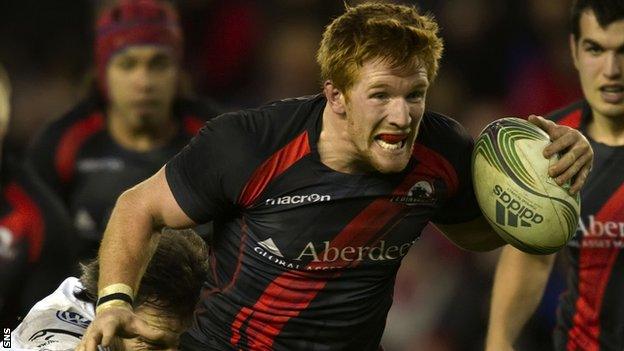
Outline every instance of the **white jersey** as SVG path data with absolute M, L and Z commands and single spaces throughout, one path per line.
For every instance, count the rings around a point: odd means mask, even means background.
M 89 325 L 94 318 L 95 312 L 92 304 L 78 299 L 73 294 L 84 289 L 79 280 L 73 276 L 64 280 L 60 286 L 50 295 L 35 304 L 18 327 L 11 334 L 11 350 L 37 350 L 41 351 L 54 350 L 74 350 Z

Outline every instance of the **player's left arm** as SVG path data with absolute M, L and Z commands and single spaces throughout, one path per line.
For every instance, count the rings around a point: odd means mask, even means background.
M 548 169 L 549 176 L 553 177 L 557 184 L 562 185 L 572 179 L 572 183 L 569 192 L 574 195 L 582 188 L 588 176 L 592 166 L 594 153 L 587 139 L 577 130 L 566 126 L 558 125 L 551 121 L 539 116 L 531 115 L 528 120 L 542 129 L 550 136 L 552 143 L 543 150 L 543 156 L 549 158 L 556 154 L 560 154 L 559 160 Z
M 466 250 L 482 252 L 493 250 L 507 243 L 497 235 L 483 216 L 480 216 L 475 219 L 461 223 L 451 224 L 431 223 L 438 229 L 452 242 L 456 245 Z

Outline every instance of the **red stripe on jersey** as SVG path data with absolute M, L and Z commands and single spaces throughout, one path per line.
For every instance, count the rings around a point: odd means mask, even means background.
M 16 242 L 23 240 L 28 240 L 28 262 L 32 264 L 36 262 L 39 258 L 41 253 L 44 239 L 45 226 L 41 212 L 35 203 L 25 191 L 20 186 L 15 183 L 10 183 L 4 190 L 7 201 L 13 209 L 11 213 L 0 220 L 0 225 L 9 229 L 15 237 Z
M 246 331 L 249 349 L 254 350 L 270 349 L 275 339 L 287 322 L 305 310 L 316 296 L 326 285 L 328 281 L 340 275 L 340 270 L 321 274 L 313 270 L 319 265 L 311 261 L 307 268 L 313 272 L 304 272 L 293 270 L 285 272 L 271 282 L 251 309 L 245 307 L 237 314 L 231 327 L 232 335 L 230 342 L 235 348 L 241 337 L 241 328 L 247 319 L 251 318 L 247 325 Z M 396 225 L 409 210 L 405 205 L 391 201 L 391 197 L 376 199 L 354 218 L 347 225 L 332 241 L 329 246 L 340 251 L 346 246 L 357 247 L 369 244 L 374 245 L 382 239 L 389 230 L 379 233 L 384 229 Z M 426 178 L 434 179 L 441 176 L 448 179 L 456 187 L 457 178 L 453 169 L 445 169 L 449 165 L 440 155 L 421 145 L 417 154 L 420 156 L 418 165 L 408 174 L 394 191 L 392 195 L 403 195 L 419 180 Z M 344 267 L 358 265 L 358 260 L 345 260 L 341 257 L 332 263 L 332 266 Z
M 417 142 L 414 147 L 413 154 L 414 157 L 421 162 L 426 164 L 431 170 L 433 170 L 438 177 L 442 177 L 443 181 L 448 185 L 449 197 L 452 197 L 457 191 L 459 187 L 459 180 L 455 169 L 448 160 L 433 150 Z
M 105 128 L 105 120 L 103 115 L 99 112 L 95 112 L 87 118 L 70 127 L 62 136 L 56 150 L 55 159 L 55 167 L 60 180 L 65 183 L 70 181 L 73 175 L 75 168 L 75 159 L 80 148 L 89 137 Z
M 571 112 L 567 115 L 560 119 L 557 123 L 557 124 L 566 126 L 577 129 L 580 127 L 582 119 L 582 111 L 583 110 L 579 109 Z
M 576 311 L 573 318 L 573 327 L 569 330 L 567 350 L 575 350 L 579 347 L 586 351 L 599 351 L 600 319 L 600 313 L 605 291 L 614 265 L 620 249 L 612 247 L 606 254 L 604 248 L 583 247 L 583 239 L 581 245 L 579 256 L 579 281 L 578 286 L 579 296 L 576 302 Z M 624 186 L 622 184 L 596 215 L 596 220 L 603 222 L 624 222 Z
M 183 119 L 183 126 L 186 133 L 194 136 L 203 126 L 205 122 L 201 119 L 195 116 L 185 116 Z
M 281 174 L 299 160 L 310 153 L 310 149 L 308 139 L 308 134 L 306 130 L 274 154 L 257 168 L 245 186 L 239 198 L 238 203 L 244 207 L 249 207 L 259 196 L 270 182 Z

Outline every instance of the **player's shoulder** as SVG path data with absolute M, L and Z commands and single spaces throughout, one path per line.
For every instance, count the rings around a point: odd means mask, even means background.
M 48 121 L 40 131 L 39 138 L 61 138 L 73 130 L 82 133 L 86 133 L 100 130 L 105 128 L 105 117 L 101 103 L 95 98 L 87 98 L 76 105 L 70 110 L 59 117 Z
M 418 134 L 418 141 L 423 144 L 435 148 L 439 148 L 453 144 L 458 144 L 462 145 L 473 140 L 472 139 L 464 127 L 458 122 L 452 118 L 437 112 L 430 111 L 426 111 L 423 116 Z
M 207 122 L 205 128 L 228 136 L 251 138 L 256 146 L 279 144 L 286 143 L 307 129 L 322 113 L 325 102 L 324 96 L 319 95 L 288 99 L 272 102 L 256 108 L 247 109 L 226 113 Z M 238 139 L 230 139 L 231 142 Z
M 587 101 L 583 100 L 579 100 L 566 106 L 551 112 L 545 117 L 557 123 L 571 126 L 577 128 L 580 124 L 584 115 L 588 109 Z
M 75 347 L 94 317 L 94 309 L 90 303 L 78 300 L 74 295 L 83 288 L 79 280 L 74 277 L 69 277 L 63 281 L 55 291 L 34 305 L 20 324 L 11 334 L 12 346 L 17 348 L 32 349 L 66 350 Z
M 176 115 L 183 118 L 195 118 L 206 121 L 219 115 L 226 111 L 225 109 L 217 103 L 211 99 L 202 97 L 202 98 L 177 98 L 174 105 L 174 110 Z

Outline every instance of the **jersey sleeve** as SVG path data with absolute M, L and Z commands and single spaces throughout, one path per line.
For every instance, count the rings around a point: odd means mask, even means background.
M 432 219 L 432 222 L 442 224 L 453 224 L 465 222 L 478 218 L 481 214 L 472 185 L 471 158 L 474 142 L 472 138 L 460 124 L 447 118 L 444 124 L 447 126 L 445 134 L 439 136 L 440 140 L 444 140 L 441 151 L 452 167 L 457 178 L 457 188 L 445 201 Z
M 178 204 L 189 217 L 197 223 L 203 223 L 220 218 L 236 207 L 236 200 L 241 188 L 249 164 L 248 160 L 253 151 L 249 147 L 249 138 L 244 137 L 243 128 L 234 124 L 235 114 L 227 114 L 207 122 L 204 126 L 185 148 L 166 164 L 165 169 L 167 182 Z

